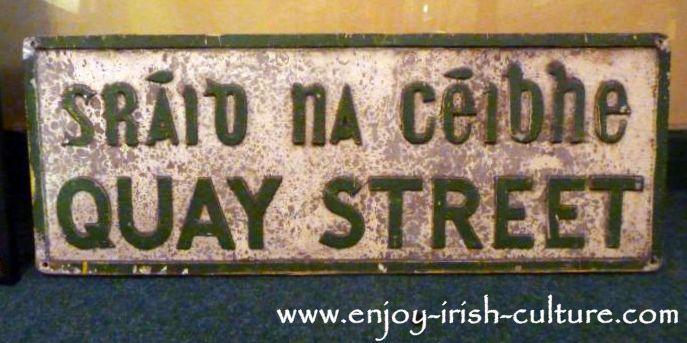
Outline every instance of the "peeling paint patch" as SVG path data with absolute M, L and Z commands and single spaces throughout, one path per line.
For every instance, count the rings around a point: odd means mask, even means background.
M 27 39 L 25 57 L 35 59 L 36 77 L 28 81 L 38 92 L 37 134 L 40 138 L 40 191 L 44 207 L 45 233 L 37 233 L 37 262 L 42 271 L 62 273 L 52 263 L 80 262 L 80 273 L 111 273 L 101 262 L 132 264 L 126 274 L 187 274 L 195 271 L 178 265 L 232 265 L 296 263 L 368 263 L 373 271 L 383 273 L 399 270 L 394 263 L 511 263 L 512 272 L 528 271 L 526 262 L 559 262 L 574 265 L 576 261 L 645 262 L 652 256 L 654 195 L 659 125 L 659 60 L 654 48 L 602 48 L 469 48 L 415 47 L 200 49 L 37 49 Z M 58 213 L 58 198 L 66 183 L 76 178 L 88 178 L 101 187 L 109 207 L 108 246 L 80 248 L 70 241 Z M 467 199 L 454 191 L 444 199 L 435 200 L 437 178 L 469 180 L 480 197 L 469 222 L 480 248 L 471 247 L 462 230 L 449 220 L 445 228 L 445 247 L 435 247 L 435 206 L 465 206 Z M 196 235 L 188 248 L 181 248 L 182 234 L 200 178 L 210 180 L 233 246 L 224 248 L 213 234 Z M 568 76 L 577 79 L 586 91 L 582 141 L 571 143 L 572 117 L 567 106 L 561 142 L 553 142 L 555 79 L 548 68 L 553 61 L 563 63 Z M 151 235 L 158 227 L 159 176 L 172 180 L 171 232 L 162 243 L 151 249 L 138 248 L 121 230 L 120 179 L 131 179 L 132 222 L 143 235 Z M 238 144 L 227 144 L 217 135 L 217 98 L 208 95 L 212 83 L 240 85 L 246 96 L 247 134 Z M 512 125 L 509 71 L 514 63 L 520 66 L 523 80 L 537 84 L 543 97 L 541 132 L 531 141 L 526 117 L 519 130 Z M 507 206 L 522 206 L 525 216 L 507 223 L 508 234 L 532 237 L 531 248 L 501 248 L 496 241 L 497 177 L 520 176 L 531 179 L 531 188 L 511 193 Z M 361 214 L 364 233 L 356 244 L 342 250 L 321 244 L 323 234 L 346 235 L 352 225 L 325 204 L 327 182 L 342 177 L 351 177 L 357 192 L 335 194 Z M 254 194 L 271 175 L 282 180 L 263 218 L 263 248 L 252 247 L 247 211 L 228 180 L 240 177 Z M 119 145 L 108 143 L 106 87 L 126 81 L 138 102 L 131 115 L 137 129 L 138 144 L 126 144 L 123 122 L 116 128 Z M 590 177 L 603 175 L 634 176 L 636 192 L 623 193 L 620 244 L 616 247 L 608 245 L 609 194 L 590 191 Z M 370 180 L 378 177 L 413 178 L 422 186 L 403 195 L 400 248 L 390 248 L 389 194 L 372 189 Z M 609 79 L 625 86 L 628 102 L 609 115 L 610 132 L 626 124 L 625 136 L 613 145 L 600 141 L 597 90 Z M 416 99 L 414 130 L 431 132 L 431 139 L 413 144 L 404 132 L 402 91 L 412 82 L 420 82 L 433 90 L 434 99 Z M 583 190 L 561 193 L 561 203 L 577 208 L 575 221 L 549 211 L 549 180 L 558 175 L 585 178 Z M 294 84 L 322 85 L 324 97 L 318 93 L 307 104 L 305 144 L 294 144 Z M 69 144 L 85 131 L 64 106 L 64 93 L 75 84 L 87 86 L 94 95 L 76 101 L 76 107 L 92 125 L 92 139 L 81 147 Z M 87 236 L 88 225 L 100 220 L 94 199 L 82 192 L 73 197 L 70 210 L 78 235 Z M 348 88 L 361 137 L 359 145 L 353 138 L 331 142 Z M 441 97 L 457 84 L 466 87 L 474 99 L 474 113 L 456 115 L 454 122 L 445 119 L 447 106 L 465 106 L 464 96 L 445 101 Z M 168 107 L 176 138 L 149 143 L 156 115 Z M 582 248 L 551 248 L 551 220 L 559 221 L 561 235 L 583 237 Z M 326 120 L 324 144 L 313 144 L 313 102 L 322 100 Z M 197 104 L 197 143 L 189 136 L 189 89 L 194 90 Z M 488 141 L 489 106 L 494 106 L 496 139 Z M 230 96 L 226 106 L 230 126 L 235 120 L 236 98 Z M 469 126 L 470 135 L 459 144 L 449 139 Z M 208 222 L 213 215 L 204 207 L 197 220 Z M 458 68 L 470 68 L 470 74 L 445 77 Z M 487 97 L 491 85 L 495 88 L 493 105 Z M 533 114 L 531 108 L 524 104 L 523 117 Z M 524 93 L 521 102 L 530 103 L 532 94 Z M 121 109 L 124 102 L 120 96 L 114 109 Z M 585 45 L 596 38 L 584 35 Z

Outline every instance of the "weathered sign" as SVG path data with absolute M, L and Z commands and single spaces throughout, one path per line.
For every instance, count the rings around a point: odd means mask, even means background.
M 595 271 L 651 271 L 659 267 L 658 210 L 664 180 L 669 51 L 664 37 L 652 34 L 624 35 L 409 35 L 237 36 L 126 36 L 31 38 L 25 41 L 26 76 L 38 268 L 44 272 L 67 274 L 396 273 Z

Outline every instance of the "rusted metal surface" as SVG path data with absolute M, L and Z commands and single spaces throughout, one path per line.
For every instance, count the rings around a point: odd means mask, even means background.
M 655 48 L 618 47 L 600 48 L 413 48 L 365 47 L 357 48 L 149 49 L 109 50 L 79 49 L 33 49 L 38 116 L 36 126 L 40 151 L 41 189 L 45 230 L 36 234 L 37 266 L 47 273 L 124 273 L 89 269 L 94 264 L 128 264 L 132 273 L 166 273 L 166 265 L 304 263 L 375 263 L 379 272 L 387 272 L 386 263 L 439 263 L 433 272 L 442 271 L 440 263 L 486 263 L 469 271 L 488 272 L 490 263 L 511 263 L 513 272 L 530 262 L 562 262 L 570 265 L 538 269 L 573 270 L 576 263 L 602 261 L 640 261 L 636 269 L 655 270 L 658 261 L 653 261 L 653 218 L 658 126 L 659 57 Z M 94 180 L 107 192 L 112 220 L 109 229 L 110 248 L 80 249 L 67 241 L 57 213 L 58 194 L 68 181 L 81 176 Z M 479 206 L 468 219 L 482 248 L 466 248 L 465 238 L 451 221 L 445 223 L 445 248 L 433 247 L 434 182 L 438 178 L 468 179 L 479 191 Z M 173 188 L 173 228 L 170 236 L 158 247 L 148 250 L 138 249 L 124 239 L 119 229 L 117 177 L 131 177 L 134 223 L 142 231 L 152 232 L 158 224 L 157 176 L 171 176 Z M 221 248 L 216 236 L 195 237 L 189 250 L 177 246 L 198 178 L 211 178 L 235 248 Z M 508 68 L 515 62 L 521 67 L 523 76 L 540 86 L 544 105 L 542 130 L 534 142 L 518 142 L 511 133 Z M 562 143 L 551 143 L 555 80 L 546 68 L 555 60 L 564 66 L 568 77 L 578 78 L 585 87 L 584 142 L 571 144 L 572 118 L 568 96 Z M 247 133 L 239 145 L 223 145 L 215 133 L 215 97 L 204 96 L 210 80 L 222 84 L 236 83 L 245 89 L 247 104 Z M 103 88 L 117 82 L 127 82 L 135 91 L 139 103 L 134 113 L 140 143 L 136 146 L 124 145 L 124 124 L 119 125 L 119 146 L 107 145 Z M 532 178 L 531 190 L 510 192 L 510 207 L 523 206 L 526 218 L 507 223 L 510 234 L 532 236 L 531 248 L 500 248 L 495 246 L 496 177 L 519 176 Z M 354 178 L 361 188 L 355 195 L 338 194 L 342 202 L 352 205 L 364 218 L 364 236 L 351 247 L 337 249 L 320 242 L 325 231 L 346 236 L 352 224 L 328 209 L 323 200 L 326 182 L 343 176 Z M 326 144 L 312 145 L 312 99 L 308 101 L 306 139 L 303 145 L 293 144 L 293 86 L 320 84 L 326 91 Z M 283 179 L 263 217 L 263 249 L 250 248 L 246 211 L 226 181 L 240 176 L 254 194 L 266 177 L 278 176 Z M 548 180 L 556 176 L 577 176 L 584 179 L 584 190 L 561 193 L 561 203 L 576 207 L 577 219 L 559 221 L 561 235 L 583 237 L 582 248 L 557 248 L 546 245 L 550 232 Z M 614 79 L 625 87 L 630 116 L 609 116 L 609 131 L 615 132 L 621 120 L 626 120 L 626 131 L 618 143 L 606 143 L 597 138 L 597 91 L 603 82 Z M 448 141 L 442 127 L 442 93 L 456 82 L 468 86 L 475 100 L 476 116 L 456 118 L 456 131 L 472 125 L 469 138 L 459 145 Z M 620 239 L 618 247 L 608 247 L 609 192 L 589 190 L 590 177 L 602 175 L 631 176 L 642 181 L 641 190 L 623 192 Z M 419 178 L 423 182 L 421 191 L 406 191 L 403 196 L 401 248 L 389 248 L 389 193 L 370 190 L 369 179 L 375 177 Z M 415 130 L 422 133 L 433 120 L 435 133 L 426 143 L 414 144 L 404 138 L 402 127 L 402 93 L 405 86 L 419 80 L 434 88 L 436 100 L 424 103 L 416 93 Z M 80 135 L 80 127 L 64 108 L 64 90 L 75 84 L 86 85 L 96 93 L 89 102 L 76 101 L 94 126 L 93 140 L 83 146 L 66 145 L 66 138 Z M 152 146 L 145 144 L 160 89 L 166 90 L 179 144 L 164 140 Z M 362 144 L 348 138 L 331 145 L 331 135 L 345 85 L 350 87 Z M 82 192 L 72 198 L 73 220 L 83 236 L 89 235 L 83 225 L 99 221 L 93 198 Z M 198 145 L 187 145 L 184 89 L 191 86 L 198 94 Z M 487 145 L 487 90 L 490 82 L 498 88 L 495 143 Z M 157 71 L 171 71 L 174 79 L 163 85 L 145 79 Z M 458 81 L 444 74 L 459 67 L 472 69 L 473 77 Z M 466 198 L 453 191 L 446 202 L 459 207 Z M 287 268 L 270 272 L 307 272 L 308 268 Z M 523 93 L 525 118 L 532 94 Z M 230 118 L 234 102 L 227 102 Z M 619 100 L 610 96 L 609 104 Z

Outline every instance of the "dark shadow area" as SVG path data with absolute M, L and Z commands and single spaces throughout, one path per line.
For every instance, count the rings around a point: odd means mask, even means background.
M 5 131 L 3 139 L 3 160 L 5 168 L 6 184 L 4 199 L 6 206 L 6 216 L 10 233 L 12 234 L 15 245 L 17 269 L 21 272 L 32 266 L 34 258 L 34 248 L 31 195 L 29 175 L 29 166 L 26 134 L 13 131 Z
M 17 271 L 18 267 L 16 249 L 16 236 L 14 231 L 9 225 L 9 220 L 6 215 L 8 208 L 6 205 L 8 201 L 8 196 L 10 192 L 7 186 L 10 184 L 6 168 L 8 160 L 4 158 L 0 164 L 0 195 L 5 196 L 0 198 L 0 283 L 5 284 L 13 284 L 17 282 L 19 274 Z M 0 142 L 0 147 L 4 147 L 4 141 L 5 135 L 0 135 L 2 142 Z
M 667 186 L 669 190 L 683 190 L 687 189 L 687 130 L 677 130 L 673 131 L 669 131 L 667 179 Z

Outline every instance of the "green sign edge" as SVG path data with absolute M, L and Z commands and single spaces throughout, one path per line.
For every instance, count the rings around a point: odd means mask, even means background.
M 45 261 L 36 260 L 48 273 L 67 274 L 123 275 L 240 274 L 327 274 L 394 273 L 399 274 L 422 273 L 532 273 L 555 272 L 612 272 L 657 271 L 663 262 L 663 238 L 661 234 L 666 185 L 670 52 L 665 35 L 658 33 L 605 33 L 563 34 L 355 34 L 241 35 L 121 35 L 34 37 L 25 38 L 23 60 L 31 182 L 34 229 L 37 242 L 47 242 L 44 217 L 42 176 L 38 122 L 38 99 L 35 81 L 35 50 L 58 49 L 73 49 L 246 48 L 342 48 L 375 47 L 459 47 L 467 48 L 496 47 L 524 48 L 529 47 L 552 48 L 586 48 L 651 47 L 657 50 L 659 67 L 658 76 L 656 157 L 654 175 L 654 203 L 652 223 L 652 247 L 650 255 L 639 259 L 532 261 L 465 261 L 457 262 L 435 261 L 380 261 L 250 262 L 233 262 L 199 263 L 179 261 L 169 262 L 50 261 L 46 245 Z

